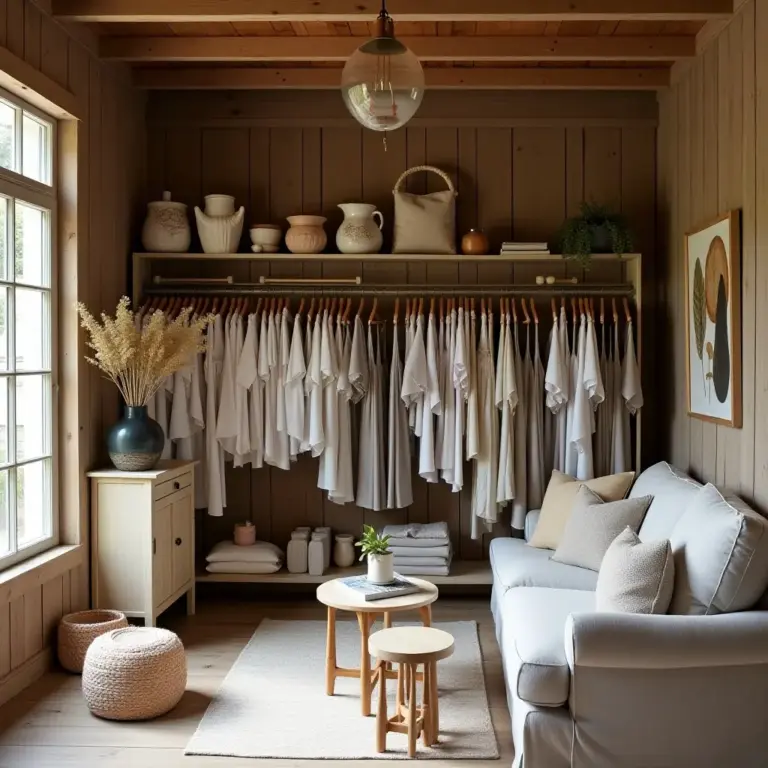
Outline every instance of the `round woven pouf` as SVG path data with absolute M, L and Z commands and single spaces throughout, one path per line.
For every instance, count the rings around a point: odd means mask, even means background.
M 165 629 L 142 627 L 128 627 L 110 632 L 95 639 L 87 651 L 83 669 L 82 688 L 87 705 L 94 715 L 111 720 L 142 720 L 157 717 L 171 710 L 181 700 L 186 684 L 186 661 L 183 645 L 175 634 Z
M 120 628 L 129 626 L 124 614 L 118 611 L 106 610 L 88 610 L 65 615 L 59 623 L 57 643 L 59 661 L 66 670 L 78 673 L 82 672 L 84 659 L 89 646 L 95 638 L 108 632 Z

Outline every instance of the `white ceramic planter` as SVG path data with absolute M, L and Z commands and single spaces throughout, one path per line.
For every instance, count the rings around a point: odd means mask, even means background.
M 383 555 L 367 555 L 368 571 L 368 579 L 371 583 L 380 585 L 391 583 L 394 579 L 394 558 L 392 553 L 388 553 Z
M 185 252 L 190 248 L 191 234 L 187 214 L 187 206 L 183 203 L 172 201 L 170 192 L 164 191 L 161 200 L 148 203 L 148 211 L 142 230 L 142 244 L 147 252 L 167 252 L 172 253 Z
M 205 213 L 199 207 L 195 207 L 195 214 L 200 240 L 205 253 L 236 253 L 238 249 L 243 227 L 245 208 L 241 207 L 236 213 L 234 209 L 234 197 L 226 195 L 206 195 L 205 200 Z
M 337 534 L 335 537 L 335 544 L 333 554 L 335 566 L 344 568 L 349 567 L 353 564 L 355 560 L 354 537 L 349 534 Z

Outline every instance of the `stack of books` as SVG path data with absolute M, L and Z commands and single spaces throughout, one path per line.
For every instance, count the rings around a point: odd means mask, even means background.
M 528 253 L 536 252 L 545 255 L 550 253 L 547 242 L 502 242 L 501 254 Z

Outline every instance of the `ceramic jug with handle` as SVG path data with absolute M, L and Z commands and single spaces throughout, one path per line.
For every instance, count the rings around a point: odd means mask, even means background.
M 383 241 L 382 230 L 384 221 L 383 216 L 374 205 L 362 203 L 345 203 L 338 206 L 344 213 L 344 220 L 336 233 L 336 243 L 340 253 L 353 254 L 362 254 L 377 253 L 381 248 Z M 374 218 L 378 217 L 378 224 Z

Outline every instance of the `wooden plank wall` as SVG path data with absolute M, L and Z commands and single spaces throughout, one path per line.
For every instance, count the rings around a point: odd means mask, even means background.
M 141 213 L 144 176 L 144 98 L 131 89 L 128 74 L 124 69 L 100 62 L 91 51 L 39 8 L 43 5 L 21 0 L 0 1 L 0 44 L 77 96 L 83 117 L 79 131 L 77 195 L 78 217 L 78 269 L 84 276 L 80 298 L 95 312 L 113 309 L 120 296 L 128 290 L 128 255 L 131 250 L 131 229 Z M 54 629 L 60 616 L 69 611 L 87 607 L 89 601 L 87 556 L 88 528 L 77 532 L 86 545 L 84 564 L 44 581 L 29 580 L 31 586 L 20 594 L 0 590 L 0 700 L 5 698 L 42 671 L 55 641 Z M 106 426 L 114 421 L 118 412 L 117 392 L 81 358 L 78 377 L 89 408 L 80 414 L 80 429 L 86 436 L 81 472 L 104 461 L 103 437 Z M 60 315 L 67 318 L 76 308 L 61 304 Z M 62 350 L 67 354 L 78 354 L 78 350 Z
M 654 280 L 656 107 L 619 93 L 614 103 L 604 94 L 503 94 L 436 94 L 414 125 L 389 136 L 385 152 L 381 135 L 363 131 L 344 113 L 339 94 L 310 93 L 290 94 L 216 93 L 151 95 L 149 103 L 148 199 L 157 199 L 164 188 L 190 206 L 200 204 L 205 193 L 230 193 L 247 208 L 246 220 L 282 222 L 292 213 L 320 213 L 328 217 L 327 231 L 331 239 L 342 218 L 337 203 L 358 200 L 377 204 L 387 223 L 384 251 L 391 247 L 392 186 L 403 169 L 426 163 L 445 169 L 458 183 L 458 232 L 480 225 L 489 234 L 493 250 L 505 239 L 552 240 L 565 217 L 576 212 L 583 198 L 611 204 L 627 214 L 648 267 L 649 284 Z M 443 483 L 431 485 L 414 478 L 414 504 L 407 510 L 377 513 L 327 502 L 316 486 L 317 462 L 303 457 L 293 471 L 230 469 L 227 475 L 228 507 L 223 518 L 202 517 L 199 541 L 204 549 L 231 535 L 233 522 L 250 518 L 257 524 L 259 536 L 284 546 L 294 526 L 328 524 L 337 530 L 357 533 L 362 523 L 449 520 L 456 554 L 463 559 L 483 558 L 487 546 L 469 539 L 471 484 L 458 496 Z M 287 263 L 225 264 L 206 274 L 234 275 L 237 280 L 257 280 L 260 275 L 303 277 L 363 277 L 365 282 L 460 284 L 532 283 L 541 266 L 482 263 L 324 263 L 320 257 Z M 445 186 L 436 174 L 411 176 L 407 187 L 414 192 L 437 191 Z M 175 262 L 156 266 L 161 275 L 203 276 L 204 267 Z M 614 264 L 592 270 L 589 281 L 619 282 L 621 277 Z M 652 399 L 649 395 L 647 452 L 653 456 Z M 564 263 L 551 271 L 584 277 L 583 270 Z M 647 354 L 647 383 L 652 381 L 653 357 Z M 647 314 L 649 339 L 653 335 L 652 306 Z M 247 228 L 240 249 L 247 250 Z
M 768 320 L 768 227 L 759 213 L 768 200 L 768 140 L 759 128 L 768 117 L 768 51 L 757 43 L 768 33 L 768 0 L 749 0 L 726 28 L 701 54 L 680 72 L 672 88 L 660 97 L 659 162 L 659 243 L 663 258 L 663 313 L 668 332 L 658 336 L 670 340 L 663 352 L 669 377 L 664 391 L 668 393 L 664 419 L 666 452 L 673 462 L 698 478 L 730 487 L 768 512 L 768 403 L 765 396 L 768 385 L 768 347 L 758 340 Z M 734 208 L 742 209 L 742 285 L 743 429 L 734 429 L 707 423 L 687 416 L 685 365 L 684 234 L 722 211 Z

